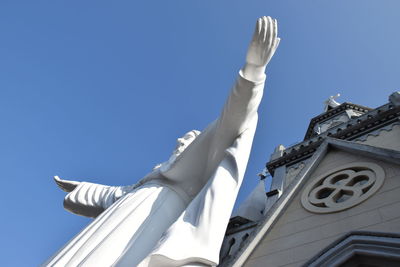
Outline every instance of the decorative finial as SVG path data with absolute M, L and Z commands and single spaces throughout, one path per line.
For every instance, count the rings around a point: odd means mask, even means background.
M 395 106 L 400 106 L 400 91 L 395 91 L 397 92 L 393 92 L 389 97 L 389 101 Z
M 325 106 L 324 110 L 325 112 L 340 105 L 340 103 L 338 103 L 335 99 L 339 97 L 340 97 L 340 93 L 338 93 L 338 94 L 334 96 L 330 96 L 326 101 L 324 101 Z
M 285 147 L 281 144 L 277 146 L 274 151 L 271 155 L 270 157 L 270 161 L 274 160 L 282 156 L 285 149 Z
M 264 180 L 266 177 L 263 173 L 259 173 L 257 174 L 260 178 L 260 180 Z
M 257 174 L 257 176 L 261 177 L 260 178 L 260 180 L 264 180 L 269 174 L 268 170 L 265 168 L 264 168 L 262 172 Z

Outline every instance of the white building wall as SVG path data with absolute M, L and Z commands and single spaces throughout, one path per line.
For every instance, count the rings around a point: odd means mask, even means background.
M 361 144 L 365 144 L 378 147 L 390 149 L 395 150 L 399 150 L 400 152 L 400 125 L 398 124 L 394 124 L 396 125 L 393 125 L 377 131 L 373 133 L 369 134 L 366 135 L 366 138 L 362 138 L 363 141 L 356 139 L 356 142 Z
M 327 214 L 315 214 L 308 211 L 303 208 L 300 201 L 302 190 L 295 197 L 282 216 L 255 249 L 250 256 L 245 265 L 250 267 L 265 266 L 277 267 L 282 266 L 300 266 L 305 262 L 331 243 L 349 231 L 358 230 L 370 230 L 386 232 L 400 232 L 400 166 L 336 150 L 330 150 L 314 172 L 310 177 L 310 182 L 314 178 L 336 167 L 353 162 L 366 161 L 377 163 L 385 170 L 386 176 L 383 186 L 367 200 L 352 208 L 339 212 Z M 393 142 L 400 135 L 392 134 L 384 138 L 389 140 L 384 147 L 391 143 L 393 148 Z M 400 141 L 395 146 L 400 146 Z M 391 133 L 397 133 L 399 129 Z

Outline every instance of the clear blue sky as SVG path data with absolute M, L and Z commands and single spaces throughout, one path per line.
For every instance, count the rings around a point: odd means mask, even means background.
M 281 44 L 269 67 L 266 89 L 260 109 L 260 119 L 252 154 L 239 200 L 243 200 L 258 181 L 256 174 L 262 169 L 277 144 L 289 145 L 302 139 L 310 119 L 322 112 L 324 99 L 339 92 L 343 95 L 339 100 L 375 107 L 385 103 L 389 94 L 400 87 L 400 25 L 399 18 L 400 4 L 399 0 L 275 1 L 258 0 L 182 1 L 15 1 L 2 0 L 0 5 L 0 176 L 3 186 L 0 196 L 3 209 L 0 224 L 0 266 L 34 266 L 42 263 L 91 220 L 65 212 L 62 206 L 64 194 L 53 182 L 52 176 L 116 185 L 133 184 L 155 165 L 167 159 L 179 136 L 191 129 L 202 129 L 217 116 L 244 60 L 247 47 L 257 16 L 270 15 L 278 19 Z

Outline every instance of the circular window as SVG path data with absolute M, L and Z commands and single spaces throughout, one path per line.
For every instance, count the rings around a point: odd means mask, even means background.
M 378 164 L 367 162 L 356 162 L 333 169 L 318 177 L 305 188 L 302 195 L 301 201 L 304 208 L 312 212 L 321 213 L 328 213 L 340 211 L 350 208 L 360 203 L 365 200 L 377 191 L 383 183 L 384 179 L 384 171 Z

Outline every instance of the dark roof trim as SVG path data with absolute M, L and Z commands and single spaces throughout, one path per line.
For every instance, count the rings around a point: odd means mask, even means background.
M 310 157 L 327 137 L 345 140 L 351 140 L 387 125 L 400 120 L 400 106 L 396 107 L 387 104 L 383 106 L 350 121 L 345 124 L 339 125 L 318 136 L 312 138 L 294 146 L 287 148 L 284 153 L 283 156 L 267 163 L 266 166 L 269 172 L 273 174 L 275 169 L 281 166 L 294 163 Z
M 311 119 L 310 123 L 305 135 L 304 140 L 306 140 L 312 137 L 313 135 L 313 129 L 316 123 L 318 123 L 327 120 L 332 117 L 336 116 L 338 114 L 350 109 L 353 110 L 359 111 L 365 113 L 369 112 L 370 111 L 374 109 L 367 107 L 347 102 L 345 102 L 340 105 L 325 112 Z

